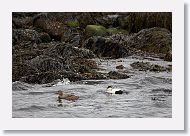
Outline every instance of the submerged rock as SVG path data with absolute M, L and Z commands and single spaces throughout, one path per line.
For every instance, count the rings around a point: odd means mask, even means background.
M 137 61 L 139 62 L 135 62 L 129 65 L 133 68 L 136 69 L 137 69 L 141 71 L 151 71 L 155 72 L 170 71 L 171 70 L 170 67 L 164 67 L 159 65 L 153 64 L 148 63 L 150 62 L 141 62 Z
M 116 66 L 116 69 L 124 69 L 124 66 L 123 65 L 120 65 Z
M 84 79 L 87 80 L 93 80 L 106 79 L 108 78 L 106 74 L 94 71 L 90 73 L 85 73 L 81 74 Z
M 172 93 L 172 90 L 171 89 L 159 88 L 157 89 L 153 89 L 152 91 L 153 93 L 160 92 L 168 93 Z
M 125 79 L 131 77 L 127 75 L 119 72 L 114 71 L 110 71 L 108 74 L 108 77 L 112 79 Z

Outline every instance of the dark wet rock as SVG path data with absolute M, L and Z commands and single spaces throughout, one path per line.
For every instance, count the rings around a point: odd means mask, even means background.
M 13 61 L 16 62 L 25 62 L 32 59 L 36 57 L 44 54 L 44 51 L 51 47 L 56 45 L 58 43 L 56 42 L 51 42 L 49 43 L 45 43 L 35 44 L 37 43 L 31 44 L 22 44 L 14 45 L 13 48 L 12 52 L 13 54 Z
M 54 80 L 58 79 L 67 78 L 71 81 L 75 81 L 82 80 L 83 78 L 82 76 L 73 72 L 63 71 L 58 71 L 54 72 L 50 71 L 46 71 L 48 72 L 43 72 L 31 75 L 26 76 L 21 78 L 20 81 L 26 82 L 29 83 L 36 83 L 40 84 L 53 82 Z
M 93 52 L 87 49 L 75 47 L 71 46 L 73 45 L 62 43 L 57 43 L 56 45 L 46 50 L 44 53 L 45 54 L 49 56 L 56 57 L 58 56 L 63 58 L 64 60 L 68 60 L 72 57 L 76 57 L 74 58 L 78 57 L 86 59 L 91 59 L 96 57 Z
M 34 21 L 34 25 L 36 28 L 43 29 L 41 30 L 49 34 L 51 37 L 52 38 L 60 40 L 62 35 L 64 32 L 64 24 L 57 21 L 53 21 L 47 18 L 43 17 L 39 17 L 38 19 L 37 17 Z
M 109 28 L 108 27 L 107 32 L 109 35 L 120 34 L 129 35 L 129 32 L 123 29 L 117 28 Z
M 61 38 L 61 41 L 66 43 L 73 44 L 71 45 L 77 47 L 81 46 L 82 42 L 83 42 L 85 33 L 83 29 L 73 27 L 71 28 L 66 27 L 68 28 L 65 28 L 65 31 Z
M 87 49 L 82 48 L 74 47 L 71 45 L 63 43 L 57 42 L 52 42 L 48 43 L 41 43 L 37 45 L 32 50 L 24 48 L 15 49 L 13 53 L 13 63 L 14 61 L 13 67 L 14 75 L 13 80 L 20 80 L 29 83 L 44 83 L 51 82 L 57 78 L 61 76 L 65 78 L 69 78 L 71 80 L 79 80 L 91 78 L 95 78 L 102 77 L 97 73 L 93 69 L 97 68 L 96 62 L 89 59 L 95 58 L 95 56 L 92 51 L 90 51 Z M 90 76 L 82 77 L 83 76 L 81 75 L 86 73 L 94 73 Z M 17 65 L 21 63 L 21 62 L 26 64 L 27 67 L 23 66 L 18 67 Z M 53 79 L 48 79 L 51 74 L 52 78 Z M 25 72 L 28 68 L 29 70 L 29 71 Z M 34 69 L 34 71 L 31 71 L 30 69 Z
M 77 72 L 75 73 L 80 73 L 91 72 L 93 68 L 94 69 L 98 67 L 97 66 L 96 64 L 93 60 L 89 60 L 82 58 L 67 58 L 67 60 L 62 58 L 57 58 L 41 55 L 42 56 L 38 56 L 30 61 L 29 64 L 29 65 L 34 67 L 38 69 L 39 71 L 43 72 L 50 71 L 54 71 L 54 72 L 63 70 Z
M 151 100 L 156 101 L 162 102 L 166 101 L 166 97 L 162 97 L 156 96 L 155 97 L 151 97 Z M 160 106 L 159 104 L 158 106 Z
M 79 27 L 77 26 L 84 28 L 87 26 L 85 25 L 92 24 L 96 24 L 96 20 L 95 18 L 99 16 L 102 16 L 101 13 L 97 12 L 69 12 L 50 12 L 46 13 L 45 17 L 51 20 L 57 21 L 62 23 L 68 26 L 72 26 L 71 27 L 75 26 Z M 45 15 L 41 15 L 39 16 L 43 16 Z
M 118 43 L 119 44 L 124 45 L 125 43 L 126 42 L 127 42 L 130 36 L 125 34 L 119 33 L 120 34 L 115 34 L 105 37 L 109 39 L 110 39 L 110 40 Z
M 47 56 L 43 55 L 39 55 L 41 56 L 38 56 L 30 60 L 29 63 L 30 66 L 33 67 L 37 68 L 38 70 L 42 72 L 51 71 L 59 71 L 63 70 L 63 63 L 61 62 L 62 61 L 56 58 L 54 58 Z
M 94 69 L 97 69 L 97 65 L 95 61 L 93 60 L 87 59 L 81 58 L 83 57 L 80 57 L 76 58 L 71 59 L 71 60 L 69 63 L 67 60 L 67 64 L 70 65 L 70 70 L 80 73 L 90 73 L 94 72 Z
M 101 16 L 101 17 L 96 18 L 97 23 L 105 27 L 118 27 L 119 25 L 119 23 L 118 19 L 119 15 L 113 13 L 109 13 L 111 14 Z
M 118 20 L 121 27 L 125 29 L 131 33 L 136 33 L 143 29 L 147 28 L 158 27 L 165 28 L 171 31 L 172 31 L 172 13 L 170 12 L 137 12 L 130 12 L 132 13 L 127 13 L 119 16 Z
M 37 43 L 35 44 L 43 43 L 47 43 L 51 41 L 51 36 L 50 38 L 49 34 L 43 32 L 39 33 L 35 30 L 31 29 L 13 29 L 12 38 L 13 42 L 13 46 L 17 44 L 23 45 L 24 44 L 32 44 Z
M 64 33 L 65 33 L 65 27 L 74 28 L 81 27 L 79 28 L 84 28 L 88 25 L 98 24 L 96 20 L 97 17 L 99 17 L 103 16 L 103 14 L 99 12 L 62 12 L 50 12 L 46 13 L 41 13 L 35 16 L 33 20 L 34 24 L 35 27 L 39 28 L 48 33 L 55 38 L 55 37 L 59 39 L 60 35 Z
M 20 63 L 15 63 L 17 64 L 14 63 L 12 67 L 12 81 L 19 81 L 21 77 L 36 74 L 34 73 L 38 73 L 38 70 L 37 69 L 26 64 Z
M 19 18 L 13 17 L 12 19 L 12 23 L 14 27 L 13 26 L 14 30 L 16 27 L 17 29 L 20 28 L 28 29 L 33 27 L 33 18 L 31 17 L 25 17 Z
M 50 83 L 58 79 L 67 78 L 72 82 L 83 80 L 96 79 L 106 79 L 106 76 L 104 74 L 95 72 L 93 73 L 87 73 L 79 74 L 75 72 L 62 70 L 63 71 L 57 71 L 51 72 L 53 71 L 42 72 L 31 75 L 25 76 L 20 78 L 20 81 L 30 83 L 37 83 L 39 84 Z
M 83 47 L 84 47 L 92 51 L 99 57 L 118 58 L 120 58 L 128 56 L 128 52 L 124 45 L 122 43 L 118 42 L 110 37 L 107 38 L 98 36 L 93 36 L 95 37 L 92 37 L 86 40 L 84 44 L 83 43 Z
M 13 63 L 13 81 L 19 80 L 30 83 L 49 83 L 56 79 L 69 78 L 69 80 L 74 81 L 92 79 L 107 79 L 111 78 L 115 79 L 128 78 L 128 76 L 123 73 L 112 71 L 108 74 L 97 72 L 97 64 L 93 59 L 97 57 L 110 58 L 120 58 L 135 54 L 140 50 L 143 55 L 147 52 L 155 54 L 159 54 L 162 53 L 162 59 L 169 61 L 171 60 L 171 54 L 169 54 L 171 50 L 171 34 L 168 30 L 161 28 L 154 28 L 142 30 L 141 29 L 145 27 L 141 25 L 136 25 L 136 21 L 131 25 L 129 21 L 129 25 L 125 23 L 127 19 L 125 17 L 131 16 L 131 13 L 113 13 L 109 12 L 107 13 L 89 12 L 85 13 L 81 12 L 67 12 L 63 13 L 59 12 L 49 12 L 45 13 L 29 12 L 14 12 L 12 17 L 13 37 L 12 36 L 13 43 L 12 49 Z M 161 68 L 158 66 L 151 66 L 151 70 L 156 71 Z M 143 20 L 146 28 L 156 23 L 145 24 L 147 20 Z M 135 34 L 129 34 L 129 32 L 136 32 L 140 29 L 141 31 Z M 153 17 L 148 16 L 151 20 L 155 21 Z M 126 26 L 131 26 L 133 27 L 128 29 Z M 169 66 L 168 71 L 171 71 L 171 67 Z M 164 17 L 166 24 L 167 27 L 167 22 Z M 144 13 L 142 19 L 145 16 Z
M 30 60 L 36 57 L 37 55 L 38 57 L 38 53 L 34 50 L 27 50 L 22 49 L 18 50 L 13 50 L 13 53 L 12 58 L 14 63 L 18 63 L 22 62 L 25 63 L 25 61 Z
M 81 74 L 84 79 L 87 80 L 93 80 L 106 79 L 108 78 L 106 74 L 101 73 L 97 72 L 93 71 L 95 72 L 87 73 L 85 73 Z
M 157 54 L 166 54 L 171 50 L 172 46 L 172 36 L 171 32 L 166 29 L 162 28 L 149 28 L 151 29 L 146 29 L 142 30 L 139 32 L 129 37 L 128 41 L 126 42 L 126 46 L 130 48 L 134 48 L 138 50 L 140 50 L 146 52 Z
M 38 44 L 34 47 L 37 49 L 43 51 L 47 51 L 46 50 L 51 48 L 55 46 L 61 42 L 56 42 L 52 41 L 47 43 L 46 42 Z M 42 55 L 41 53 L 40 55 Z M 43 52 L 43 53 L 44 53 L 45 52 Z
M 48 12 L 47 14 L 46 12 L 46 17 L 52 20 L 57 21 L 63 23 L 68 26 L 71 27 L 79 27 L 84 28 L 88 25 L 94 25 L 96 24 L 108 26 L 117 26 L 117 20 L 118 16 L 117 13 L 109 12 L 105 13 L 107 12 Z
M 56 79 L 60 78 L 61 76 L 65 78 L 69 78 L 69 80 L 73 81 L 78 80 L 85 79 L 98 77 L 98 74 L 94 74 L 97 73 L 92 70 L 98 67 L 97 66 L 94 60 L 87 60 L 96 56 L 90 51 L 86 49 L 77 48 L 63 43 L 57 43 L 53 46 L 45 50 L 43 54 L 36 57 L 28 61 L 27 62 L 30 67 L 35 67 L 38 71 L 38 73 L 37 73 L 23 77 L 21 77 L 21 81 L 35 83 L 46 83 L 51 82 Z M 83 76 L 81 75 L 85 73 L 93 73 L 94 77 L 90 76 L 82 77 Z M 52 79 L 48 79 L 51 77 L 52 75 Z
M 51 48 L 51 47 L 56 45 L 56 43 L 55 42 L 52 42 L 48 43 L 42 43 L 38 44 L 34 43 L 21 43 L 14 45 L 13 44 L 12 53 L 13 62 L 15 63 L 19 63 L 21 62 L 26 63 L 27 61 L 32 59 L 43 54 L 44 50 L 48 49 L 46 48 Z
M 167 69 L 169 69 L 167 70 L 171 72 L 172 70 L 172 65 L 168 65 Z
M 47 43 L 51 41 L 51 38 L 48 33 L 43 32 L 39 34 L 39 38 L 40 37 L 42 43 Z
M 34 12 L 36 13 L 32 12 L 13 12 L 12 15 L 12 23 L 13 29 L 20 29 L 18 28 L 27 29 L 32 29 L 33 25 L 33 17 L 38 14 L 40 13 Z
M 82 28 L 84 28 L 88 25 L 102 25 L 106 27 L 111 26 L 116 27 L 118 23 L 117 18 L 117 17 L 116 13 L 110 12 L 80 12 L 73 14 L 72 12 L 72 17 L 79 22 L 79 26 Z
M 104 15 L 100 12 L 85 12 L 87 13 L 84 12 L 82 13 L 78 13 L 81 14 L 77 16 L 77 20 L 79 21 L 80 27 L 84 28 L 88 25 L 90 24 L 91 25 L 98 24 L 96 19 L 99 17 L 102 17 Z
M 172 61 L 172 52 L 170 51 L 167 53 L 166 54 L 164 57 L 164 60 L 167 61 Z
M 72 21 L 71 20 L 73 21 L 75 15 L 76 16 L 78 12 L 72 12 L 74 13 L 70 12 L 47 12 L 44 14 L 40 13 L 36 18 L 49 18 L 47 19 L 59 22 L 64 23 L 68 21 Z
M 12 34 L 13 44 L 25 42 L 34 43 L 39 43 L 41 41 L 40 38 L 39 33 L 37 31 L 30 29 L 13 29 Z
M 139 62 L 135 62 L 129 65 L 133 68 L 136 69 L 137 69 L 141 71 L 148 71 L 159 72 L 166 71 L 170 71 L 170 68 L 168 67 L 164 67 L 156 64 L 152 64 L 148 62 L 141 62 L 137 61 Z
M 120 65 L 116 66 L 116 69 L 124 69 L 124 66 L 123 65 Z
M 112 79 L 125 79 L 131 77 L 127 75 L 119 72 L 114 71 L 110 71 L 108 74 L 108 77 Z
M 16 18 L 20 18 L 33 17 L 36 15 L 41 14 L 38 12 L 12 12 L 12 17 Z

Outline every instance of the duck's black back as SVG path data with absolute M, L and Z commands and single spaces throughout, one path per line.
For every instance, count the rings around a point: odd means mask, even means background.
M 120 91 L 116 91 L 115 94 L 123 94 L 123 91 L 119 90 Z

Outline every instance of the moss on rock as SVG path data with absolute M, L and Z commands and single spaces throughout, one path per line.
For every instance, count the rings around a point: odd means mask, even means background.
M 87 25 L 85 29 L 86 33 L 86 35 L 90 37 L 91 36 L 103 36 L 107 34 L 107 29 L 104 27 L 100 25 Z
M 78 21 L 70 21 L 66 23 L 67 26 L 72 27 L 79 27 L 79 25 L 80 25 Z

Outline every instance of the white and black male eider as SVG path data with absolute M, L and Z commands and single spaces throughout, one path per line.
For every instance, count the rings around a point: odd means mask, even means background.
M 123 91 L 120 89 L 118 89 L 114 88 L 113 90 L 112 86 L 108 86 L 106 90 L 106 93 L 111 94 L 123 94 Z

